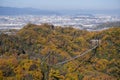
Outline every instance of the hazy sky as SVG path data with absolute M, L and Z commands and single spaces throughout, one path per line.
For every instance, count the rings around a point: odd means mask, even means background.
M 0 6 L 16 7 L 28 7 L 32 8 L 47 9 L 51 9 L 49 10 L 53 9 L 51 10 L 62 9 L 60 10 L 66 9 L 70 10 L 71 9 L 98 9 L 96 10 L 100 9 L 104 10 L 105 9 L 111 9 L 109 10 L 119 9 L 120 11 L 120 0 L 0 0 Z

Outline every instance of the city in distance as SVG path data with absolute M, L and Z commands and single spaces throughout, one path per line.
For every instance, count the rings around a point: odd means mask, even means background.
M 119 23 L 120 19 L 119 10 L 113 10 L 115 11 L 109 10 L 78 10 L 59 10 L 57 11 L 43 10 L 31 8 L 23 8 L 7 7 L 0 7 L 0 27 L 1 31 L 3 29 L 20 29 L 28 23 L 38 24 L 47 23 L 54 24 L 52 25 L 59 26 L 64 26 L 62 27 L 68 26 L 66 27 L 70 26 L 76 28 L 87 30 L 101 30 L 109 28 L 107 26 L 101 27 L 97 25 L 99 25 L 107 23 L 115 22 Z M 117 25 L 118 27 L 118 24 Z

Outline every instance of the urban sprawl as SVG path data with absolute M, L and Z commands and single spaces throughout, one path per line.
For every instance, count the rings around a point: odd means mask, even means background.
M 23 15 L 19 16 L 0 16 L 0 29 L 20 29 L 26 25 L 27 23 L 40 24 L 44 23 L 48 23 L 52 24 L 56 26 L 64 26 L 62 27 L 67 26 L 65 27 L 70 26 L 71 26 L 76 28 L 88 30 L 93 30 L 98 25 L 102 23 L 111 22 L 120 21 L 120 16 L 114 16 L 98 15 L 94 16 L 90 15 L 84 15 L 64 16 L 51 15 L 51 16 L 35 15 Z

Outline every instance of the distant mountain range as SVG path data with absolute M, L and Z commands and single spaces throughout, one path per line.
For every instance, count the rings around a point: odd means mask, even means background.
M 31 8 L 21 8 L 7 7 L 0 7 L 0 15 L 54 15 L 52 14 L 56 15 L 54 14 L 60 14 L 54 11 L 44 10 L 43 10 Z
M 120 14 L 120 10 L 119 9 L 117 10 L 118 9 L 114 10 L 88 10 L 84 9 L 76 10 L 43 10 L 32 8 L 23 8 L 9 7 L 4 7 L 0 6 L 0 15 L 79 15 L 77 14 L 81 15 L 79 14 L 85 14 L 89 15 L 94 14 L 106 14 L 115 15 L 119 15 Z

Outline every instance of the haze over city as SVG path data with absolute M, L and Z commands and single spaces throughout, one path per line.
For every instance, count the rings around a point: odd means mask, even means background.
M 31 8 L 35 8 L 49 10 L 67 10 L 65 9 L 70 10 L 85 9 L 100 10 L 120 10 L 120 5 L 119 7 L 120 0 L 0 0 L 0 6 L 14 7 L 25 8 L 23 7 Z

